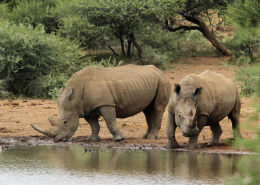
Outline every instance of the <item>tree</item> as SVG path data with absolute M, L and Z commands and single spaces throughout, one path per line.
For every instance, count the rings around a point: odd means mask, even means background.
M 137 0 L 94 0 L 84 1 L 74 0 L 69 2 L 65 1 L 57 8 L 56 15 L 57 16 L 64 21 L 64 26 L 62 32 L 68 35 L 80 35 L 82 40 L 89 41 L 97 41 L 106 45 L 117 55 L 108 42 L 114 37 L 120 41 L 122 55 L 125 56 L 130 57 L 131 49 L 131 45 L 134 45 L 138 52 L 139 57 L 141 58 L 143 51 L 135 36 L 136 32 L 140 33 L 142 30 L 147 29 L 147 25 L 151 22 L 160 23 L 167 17 L 172 16 L 176 13 L 180 3 L 179 1 L 159 0 L 145 0 L 141 1 Z M 124 40 L 127 40 L 127 51 L 125 51 L 125 47 Z M 66 7 L 63 5 L 66 4 Z
M 226 8 L 230 1 L 224 0 L 186 0 L 183 7 L 182 5 L 178 11 L 178 12 L 184 19 L 196 25 L 197 26 L 189 26 L 183 25 L 175 27 L 176 23 L 177 22 L 176 17 L 172 17 L 166 20 L 165 21 L 165 28 L 170 31 L 173 32 L 180 30 L 188 31 L 191 30 L 197 30 L 201 32 L 213 45 L 215 47 L 226 56 L 230 56 L 231 54 L 230 50 L 226 48 L 220 43 L 212 33 L 204 21 L 204 19 L 208 19 L 209 22 L 212 27 L 212 21 L 211 23 L 212 15 L 217 13 L 219 17 L 223 15 L 220 14 L 220 11 Z M 222 19 L 221 18 L 220 23 L 224 20 Z

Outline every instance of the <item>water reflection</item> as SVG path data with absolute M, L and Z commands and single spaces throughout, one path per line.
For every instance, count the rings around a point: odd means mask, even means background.
M 163 151 L 159 150 L 134 150 L 117 148 L 109 149 L 100 148 L 91 152 L 84 153 L 84 147 L 78 146 L 40 146 L 36 147 L 28 146 L 19 146 L 0 153 L 0 184 L 8 184 L 7 182 L 3 183 L 3 178 L 13 179 L 10 184 L 17 182 L 28 184 L 28 181 L 22 182 L 15 177 L 20 178 L 22 174 L 24 179 L 28 178 L 32 182 L 42 179 L 42 184 L 57 184 L 56 180 L 59 179 L 60 184 L 68 183 L 73 184 L 90 184 L 94 182 L 97 184 L 102 184 L 106 183 L 111 184 L 179 184 L 223 184 L 225 178 L 237 172 L 236 165 L 242 156 L 238 155 L 231 155 L 204 153 Z

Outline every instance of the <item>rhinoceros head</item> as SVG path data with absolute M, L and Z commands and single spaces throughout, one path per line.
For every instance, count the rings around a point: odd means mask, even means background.
M 184 136 L 187 137 L 193 136 L 199 133 L 199 130 L 197 126 L 197 105 L 198 97 L 201 93 L 202 89 L 202 87 L 197 88 L 193 89 L 186 88 L 182 90 L 181 91 L 181 87 L 179 84 L 175 84 L 175 90 L 174 88 L 175 98 L 175 120 L 176 124 L 181 130 Z
M 53 138 L 53 141 L 56 142 L 64 141 L 65 142 L 69 140 L 75 132 L 77 130 L 79 123 L 79 115 L 77 107 L 77 103 L 73 99 L 74 90 L 72 89 L 66 94 L 65 95 L 64 87 L 60 89 L 59 97 L 57 101 L 58 107 L 58 112 L 57 119 L 55 120 L 51 118 L 48 118 L 52 126 L 50 128 L 44 129 L 40 129 L 32 125 L 31 125 L 35 130 L 48 136 Z

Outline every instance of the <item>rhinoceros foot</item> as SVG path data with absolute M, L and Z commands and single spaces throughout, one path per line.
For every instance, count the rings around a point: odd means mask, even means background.
M 157 135 L 152 134 L 148 134 L 147 139 L 159 139 L 159 136 Z
M 199 144 L 192 144 L 188 143 L 186 147 L 190 149 L 197 148 L 201 148 Z
M 97 141 L 100 141 L 101 140 L 99 136 L 94 136 L 92 135 L 85 140 L 87 141 L 95 141 L 93 142 Z
M 168 141 L 167 145 L 166 146 L 167 149 L 178 148 L 179 148 L 179 146 L 177 142 L 175 141 Z
M 126 136 L 123 134 L 121 135 L 114 135 L 113 137 L 113 141 L 118 142 L 124 140 Z
M 219 140 L 215 140 L 211 139 L 213 140 L 209 141 L 207 145 L 210 146 L 216 144 L 220 143 L 219 142 Z

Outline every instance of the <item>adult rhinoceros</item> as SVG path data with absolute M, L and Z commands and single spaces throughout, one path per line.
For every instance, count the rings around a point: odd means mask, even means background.
M 116 122 L 116 118 L 125 118 L 136 114 L 142 111 L 145 115 L 148 126 L 147 132 L 143 136 L 143 138 L 154 139 L 158 138 L 158 131 L 160 130 L 162 117 L 171 95 L 171 87 L 169 82 L 160 70 L 152 65 L 146 66 L 126 65 L 126 66 L 111 68 L 87 67 L 80 71 L 74 74 L 67 84 L 65 88 L 61 88 L 57 102 L 58 108 L 57 123 L 48 118 L 53 127 L 45 129 L 40 129 L 32 125 L 34 129 L 50 137 L 52 137 L 54 142 L 67 141 L 70 139 L 77 129 L 79 124 L 79 118 L 83 118 L 91 125 L 92 133 L 88 140 L 95 141 L 100 140 L 99 134 L 100 128 L 98 120 L 99 116 L 103 117 L 109 130 L 113 136 L 113 141 L 118 141 L 122 140 L 126 137 L 118 128 Z
M 179 84 L 175 84 L 175 89 L 170 99 L 168 107 L 167 133 L 168 141 L 167 148 L 174 148 L 178 147 L 175 137 L 175 131 L 176 127 L 180 128 L 184 136 L 189 137 L 188 148 L 195 148 L 200 146 L 197 143 L 199 133 L 200 133 L 204 126 L 210 126 L 213 136 L 211 140 L 208 144 L 210 145 L 215 143 L 219 143 L 219 139 L 222 132 L 219 122 L 227 116 L 232 122 L 234 136 L 238 136 L 241 137 L 240 133 L 238 129 L 241 104 L 239 93 L 234 83 L 223 75 L 208 70 L 198 75 L 192 74 L 188 75 L 182 79 Z

